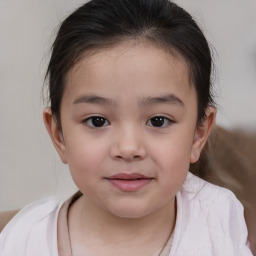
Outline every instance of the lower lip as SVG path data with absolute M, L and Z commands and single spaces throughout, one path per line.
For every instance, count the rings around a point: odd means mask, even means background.
M 153 179 L 149 178 L 144 178 L 146 179 L 127 180 L 123 179 L 107 179 L 110 183 L 119 189 L 126 192 L 131 192 L 136 191 L 140 189 L 150 183 Z

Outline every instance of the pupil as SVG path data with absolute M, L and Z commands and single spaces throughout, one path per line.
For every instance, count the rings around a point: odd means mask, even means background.
M 105 119 L 101 117 L 93 117 L 92 120 L 92 124 L 96 127 L 100 127 L 104 125 L 105 121 Z
M 162 117 L 155 117 L 151 119 L 151 122 L 153 126 L 160 127 L 164 124 L 164 118 Z

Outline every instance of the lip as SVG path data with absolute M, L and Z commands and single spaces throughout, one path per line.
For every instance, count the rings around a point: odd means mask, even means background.
M 126 192 L 132 192 L 137 191 L 150 183 L 154 178 L 140 174 L 141 173 L 128 173 L 130 174 L 125 173 L 121 173 L 105 178 L 108 182 L 120 190 Z

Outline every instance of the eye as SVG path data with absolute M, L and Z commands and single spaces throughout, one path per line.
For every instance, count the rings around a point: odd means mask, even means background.
M 173 123 L 173 121 L 163 116 L 156 116 L 151 118 L 147 121 L 147 125 L 154 127 L 160 127 L 160 128 L 168 126 L 171 123 Z
M 94 116 L 90 117 L 84 120 L 83 122 L 88 124 L 88 126 L 95 128 L 103 127 L 108 125 L 111 123 L 108 120 L 100 116 Z

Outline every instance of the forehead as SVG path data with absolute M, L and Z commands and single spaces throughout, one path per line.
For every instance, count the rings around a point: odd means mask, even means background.
M 125 91 L 135 87 L 136 91 L 145 90 L 149 92 L 164 89 L 171 88 L 177 92 L 182 93 L 189 93 L 193 87 L 190 83 L 188 67 L 184 59 L 178 54 L 173 55 L 163 50 L 148 43 L 133 43 L 127 42 L 108 49 L 102 49 L 85 55 L 68 73 L 66 77 L 66 87 L 65 91 L 71 93 L 77 90 L 88 90 L 92 92 L 99 90 L 106 93 L 112 89 Z

